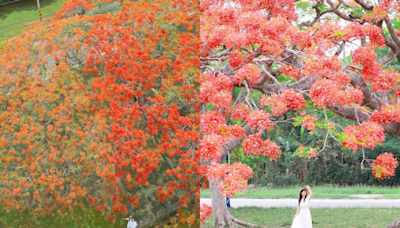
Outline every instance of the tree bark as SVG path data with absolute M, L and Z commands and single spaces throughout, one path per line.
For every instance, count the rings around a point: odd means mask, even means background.
M 214 227 L 223 228 L 227 225 L 231 228 L 232 227 L 258 227 L 257 225 L 238 220 L 232 216 L 230 214 L 227 207 L 225 198 L 220 192 L 218 188 L 218 183 L 219 185 L 220 179 L 215 182 L 209 180 L 210 191 L 212 207 L 213 209 L 214 223 Z
M 219 185 L 220 180 L 213 182 L 209 180 L 210 193 L 213 210 L 214 220 L 214 227 L 223 228 L 226 224 L 230 227 L 257 227 L 257 225 L 241 221 L 231 216 L 227 208 L 226 202 L 226 198 L 221 194 L 218 188 L 218 183 Z M 221 164 L 226 155 L 230 152 L 235 148 L 239 146 L 244 139 L 244 137 L 239 137 L 226 142 L 222 148 L 224 153 L 219 159 L 219 161 Z M 252 133 L 251 127 L 247 124 L 244 128 L 246 135 L 248 135 Z
M 400 218 L 398 218 L 393 222 L 394 223 L 386 228 L 400 228 Z

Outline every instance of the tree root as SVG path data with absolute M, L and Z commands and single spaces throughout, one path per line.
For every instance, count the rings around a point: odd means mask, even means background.
M 219 192 L 218 185 L 220 181 L 220 180 L 215 181 L 217 182 L 209 181 L 210 187 L 210 191 L 211 195 L 213 212 L 214 218 L 214 227 L 221 228 L 225 228 L 228 224 L 229 228 L 240 227 L 258 227 L 258 225 L 253 224 L 242 221 L 239 220 L 235 218 L 230 214 L 226 204 L 226 198 Z
M 228 214 L 226 218 L 225 219 L 221 218 L 219 220 L 217 226 L 219 228 L 225 228 L 226 225 L 230 226 L 229 227 L 229 228 L 246 227 L 258 227 L 258 225 L 249 223 L 244 221 L 239 220 L 235 218 L 229 214 Z
M 386 228 L 400 228 L 400 218 L 398 218 L 393 222 L 394 223 Z

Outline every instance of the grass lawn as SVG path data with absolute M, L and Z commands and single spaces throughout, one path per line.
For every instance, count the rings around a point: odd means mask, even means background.
M 122 218 L 128 215 L 117 214 L 114 223 L 110 222 L 106 216 L 97 211 L 92 208 L 88 207 L 81 208 L 77 207 L 72 211 L 62 215 L 58 213 L 54 213 L 46 215 L 35 214 L 29 211 L 9 210 L 11 211 L 6 210 L 0 206 L 0 227 L 15 228 L 51 228 L 55 227 L 70 228 L 125 228 L 127 225 L 127 221 L 123 221 Z M 179 222 L 179 216 L 174 216 L 158 225 L 152 226 L 152 228 L 185 228 L 189 225 Z M 198 222 L 193 224 L 193 227 L 199 227 L 199 220 L 196 221 Z
M 352 197 L 349 195 L 360 194 L 383 194 L 383 197 L 379 197 L 377 198 L 395 199 L 400 198 L 400 188 L 371 187 L 369 186 L 342 187 L 341 187 L 318 186 L 316 187 L 310 187 L 314 195 L 313 198 L 324 199 L 363 199 L 358 197 Z M 246 191 L 235 196 L 232 198 L 258 198 L 262 199 L 269 198 L 298 198 L 299 191 L 302 186 L 294 186 L 296 187 L 282 188 L 278 188 L 262 189 L 257 191 L 251 192 L 246 192 Z M 210 198 L 210 194 L 209 190 L 202 190 L 200 194 L 202 198 Z
M 99 228 L 126 227 L 127 222 L 122 220 L 122 215 L 118 216 L 115 223 L 110 222 L 106 217 L 100 213 L 88 208 L 75 208 L 74 211 L 62 215 L 55 213 L 48 215 L 33 214 L 32 212 L 27 211 L 23 211 L 14 210 L 8 211 L 0 207 L 0 227 L 14 228 L 33 227 L 49 228 L 52 227 L 75 228 L 77 227 L 84 228 L 89 228 L 94 227 Z
M 39 16 L 36 0 L 21 0 L 21 1 L 0 6 L 0 41 L 7 37 L 10 38 L 14 37 L 21 33 L 25 28 L 17 28 L 22 26 L 26 26 L 35 21 L 40 21 Z M 40 0 L 40 4 L 43 17 L 50 14 L 52 14 L 47 17 L 52 17 L 52 15 L 62 8 L 64 2 L 69 0 Z M 29 21 L 11 25 L 6 25 L 13 23 L 33 18 L 35 19 Z M 12 31 L 6 31 L 10 29 Z
M 364 228 L 368 227 L 375 228 L 383 228 L 389 226 L 396 218 L 400 217 L 400 208 L 387 208 L 383 209 L 375 208 L 337 208 L 333 209 L 329 208 L 310 209 L 313 221 L 313 228 Z M 241 207 L 237 209 L 231 209 L 229 210 L 232 215 L 238 219 L 258 225 L 261 227 L 290 227 L 296 210 L 291 208 L 270 208 L 248 207 Z M 201 228 L 211 228 L 213 220 L 212 214 L 203 224 Z

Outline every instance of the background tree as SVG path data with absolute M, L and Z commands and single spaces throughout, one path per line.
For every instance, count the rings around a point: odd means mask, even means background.
M 110 221 L 132 212 L 138 221 L 154 215 L 160 208 L 178 201 L 190 214 L 181 212 L 181 222 L 194 223 L 199 209 L 198 198 L 194 206 L 187 205 L 199 194 L 198 166 L 199 158 L 198 142 L 199 122 L 198 88 L 199 48 L 199 27 L 198 2 L 165 0 L 143 1 L 89 1 L 73 0 L 65 3 L 63 8 L 51 19 L 27 29 L 15 39 L 6 41 L 0 52 L 0 150 L 1 160 L 0 195 L 5 208 L 28 209 L 41 213 L 63 213 L 76 207 L 90 206 L 106 215 Z M 83 9 L 85 14 L 75 13 L 76 9 Z
M 275 161 L 282 151 L 274 141 L 278 137 L 271 132 L 288 123 L 302 127 L 296 132 L 302 138 L 306 132 L 324 134 L 322 142 L 317 145 L 299 139 L 302 144 L 296 146 L 295 155 L 311 158 L 324 152 L 329 146 L 331 140 L 341 143 L 343 147 L 361 153 L 361 166 L 371 166 L 373 176 L 379 180 L 392 177 L 399 162 L 392 154 L 384 152 L 371 160 L 365 149 L 372 149 L 385 141 L 385 134 L 400 135 L 399 126 L 400 121 L 399 90 L 400 75 L 395 68 L 388 67 L 391 61 L 398 57 L 400 44 L 397 28 L 397 15 L 399 4 L 395 1 L 384 1 L 374 4 L 364 1 L 276 1 L 233 1 L 201 1 L 201 72 L 202 132 L 201 147 L 202 173 L 209 179 L 215 225 L 219 227 L 247 224 L 230 216 L 225 205 L 223 195 L 232 195 L 246 187 L 247 181 L 253 174 L 249 167 L 240 163 L 221 165 L 224 157 L 240 146 L 246 155 L 263 155 Z M 385 56 L 378 59 L 376 48 L 389 50 Z M 346 125 L 341 126 L 328 112 L 336 114 Z M 288 135 L 279 135 L 284 142 Z M 203 208 L 204 212 L 208 212 L 209 208 Z M 318 111 L 324 115 L 317 116 Z

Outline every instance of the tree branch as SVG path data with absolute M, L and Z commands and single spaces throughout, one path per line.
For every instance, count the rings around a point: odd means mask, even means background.
M 220 162 L 222 162 L 226 155 L 234 149 L 239 146 L 245 137 L 239 137 L 237 138 L 232 139 L 229 141 L 225 142 L 225 143 L 222 147 L 223 153 L 221 157 L 220 158 Z M 243 129 L 245 132 L 245 134 L 246 136 L 252 134 L 252 132 L 253 132 L 248 124 L 247 125 L 243 127 Z
M 361 6 L 366 10 L 372 10 L 373 8 L 373 6 L 367 4 L 362 0 L 355 0 L 355 2 L 359 4 Z
M 394 50 L 390 49 L 389 53 L 377 61 L 379 63 L 384 65 L 393 60 L 396 56 L 396 54 L 392 51 Z
M 316 10 L 316 14 L 317 14 L 313 21 L 311 22 L 304 22 L 300 24 L 299 23 L 299 27 L 310 27 L 317 22 L 318 22 L 321 17 L 322 16 L 327 13 L 333 12 L 333 10 L 331 10 L 325 11 L 321 13 L 321 12 L 318 7 L 318 3 L 316 6 L 315 4 L 312 8 Z
M 397 54 L 398 47 L 395 42 L 388 37 L 384 34 L 382 26 L 383 26 L 383 20 L 381 20 L 374 24 L 377 26 L 381 29 L 383 37 L 384 37 L 385 43 L 388 46 L 393 50 L 393 52 Z
M 334 4 L 331 0 L 330 0 L 325 1 L 329 4 L 333 12 L 340 17 L 346 20 L 354 22 L 355 21 L 361 24 L 364 23 L 354 18 L 347 16 L 349 15 L 344 14 L 341 12 L 339 10 Z
M 392 40 L 398 45 L 396 46 L 400 46 L 400 40 L 395 31 L 393 27 L 389 21 L 390 20 L 386 19 L 385 22 L 389 31 L 389 35 L 390 33 Z
M 381 97 L 382 99 L 385 103 L 386 104 L 390 105 L 391 101 L 390 103 L 390 98 L 388 92 L 384 91 L 379 92 L 378 93 Z
M 338 49 L 335 53 L 334 55 L 337 56 L 339 56 L 341 52 L 342 52 L 345 45 L 344 41 L 342 44 L 339 44 L 339 48 Z
M 364 80 L 364 78 L 360 76 L 360 75 L 347 69 L 343 71 L 350 76 L 351 80 L 350 84 L 351 83 L 353 87 L 357 87 L 357 86 L 363 91 L 364 99 L 362 103 L 363 106 L 366 106 L 374 110 L 380 110 L 381 104 L 381 100 L 377 97 L 375 93 L 373 93 Z
M 333 105 L 327 108 L 332 111 L 332 112 L 347 119 L 357 120 L 357 119 L 354 107 L 343 106 Z M 400 136 L 400 129 L 399 125 L 391 122 L 386 126 L 382 126 L 384 127 L 384 132 L 386 133 Z M 357 109 L 357 114 L 359 118 L 360 123 L 363 122 L 368 121 L 370 117 L 369 115 Z
M 253 63 L 259 67 L 264 73 L 266 75 L 276 83 L 276 84 L 281 86 L 281 82 L 280 84 L 279 81 L 264 68 L 259 64 L 255 61 L 252 61 L 252 63 Z M 262 83 L 262 78 L 260 80 Z
M 291 89 L 300 92 L 306 90 L 308 90 L 312 85 L 318 78 L 318 77 L 305 77 L 294 83 L 290 84 L 256 84 L 253 88 L 258 90 L 265 94 L 271 94 L 275 93 L 277 94 L 281 91 L 287 89 Z

